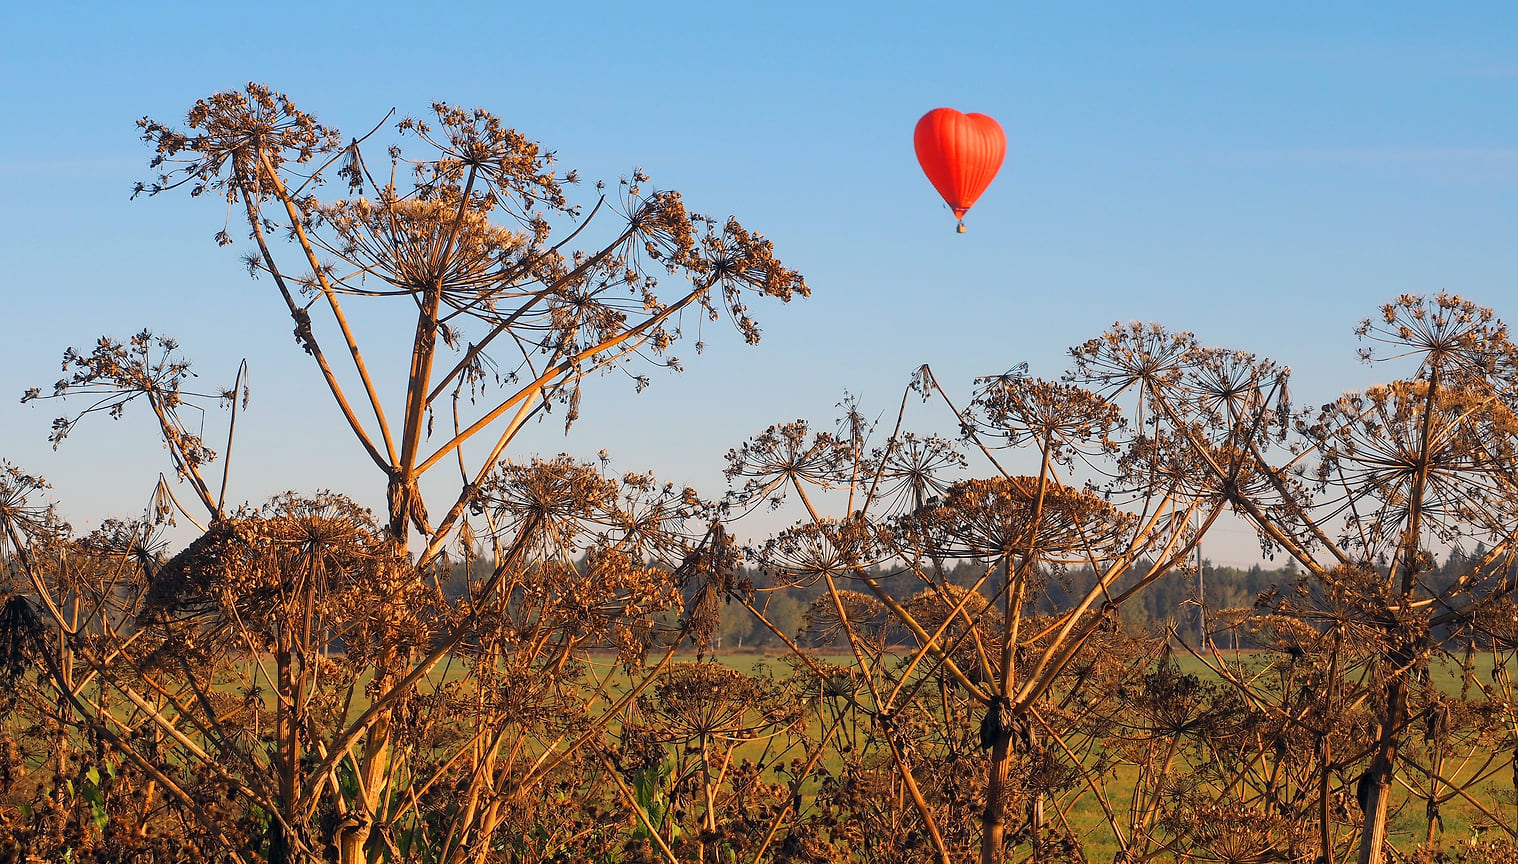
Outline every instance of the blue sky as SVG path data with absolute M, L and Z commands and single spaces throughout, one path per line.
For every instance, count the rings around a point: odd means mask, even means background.
M 738 218 L 773 239 L 783 260 L 807 274 L 813 299 L 755 308 L 766 336 L 752 349 L 730 334 L 637 397 L 620 377 L 594 382 L 571 436 L 552 418 L 522 439 L 514 455 L 611 452 L 618 463 L 719 494 L 723 453 L 770 423 L 804 417 L 828 424 L 845 389 L 878 411 L 893 407 L 911 370 L 926 361 L 967 399 L 970 379 L 1024 362 L 1048 378 L 1064 370 L 1064 350 L 1119 320 L 1151 319 L 1291 364 L 1298 398 L 1311 403 L 1386 376 L 1354 361 L 1353 325 L 1395 294 L 1455 291 L 1517 316 L 1518 12 L 1511 4 L 877 4 L 459 4 L 427 9 L 391 4 L 30 5 L 10 12 L 0 40 L 0 245 L 7 324 L 0 359 L 0 455 L 48 479 L 75 524 L 139 512 L 167 459 L 140 416 L 87 423 L 55 453 L 45 441 L 57 404 L 16 404 L 23 387 L 51 383 L 63 348 L 147 328 L 177 336 L 209 385 L 229 382 L 241 357 L 252 364 L 253 404 L 240 428 L 230 498 L 257 501 L 284 489 L 338 488 L 377 506 L 383 485 L 341 429 L 268 283 L 249 281 L 231 248 L 210 242 L 226 215 L 217 202 L 174 196 L 128 202 L 131 183 L 148 175 L 136 118 L 178 119 L 196 98 L 252 80 L 266 82 L 350 135 L 368 129 L 390 109 L 420 115 L 434 99 L 493 110 L 588 177 L 614 179 L 637 165 L 699 210 Z M 1010 139 L 1006 166 L 956 236 L 952 218 L 915 165 L 910 136 L 917 117 L 940 104 L 996 116 Z M 1215 559 L 1247 561 L 1248 542 L 1221 540 Z

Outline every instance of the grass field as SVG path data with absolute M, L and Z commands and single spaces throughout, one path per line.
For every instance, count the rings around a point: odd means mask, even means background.
M 1518 825 L 1518 764 L 1513 753 L 1477 753 L 1477 758 L 1445 775 L 1458 780 L 1482 769 L 1496 769 L 1495 773 L 1472 790 L 1470 796 L 1511 824 Z M 1399 793 L 1393 802 L 1388 829 L 1392 844 L 1405 852 L 1426 841 L 1430 833 L 1424 797 L 1412 788 L 1405 771 L 1398 775 Z M 1441 804 L 1434 837 L 1444 845 L 1501 832 L 1487 813 L 1446 788 L 1441 795 L 1449 799 Z M 1071 829 L 1083 838 L 1086 857 L 1093 861 L 1110 860 L 1120 849 L 1095 797 L 1083 789 L 1068 815 Z M 1480 683 L 1493 681 L 1495 658 L 1489 654 L 1477 654 L 1469 680 L 1456 662 L 1436 662 L 1430 666 L 1429 684 L 1452 698 L 1467 690 L 1471 698 L 1479 700 Z M 1137 770 L 1133 765 L 1118 765 L 1109 777 L 1106 790 L 1115 813 L 1122 819 L 1131 805 Z M 746 671 L 766 664 L 783 669 L 779 655 L 725 654 L 718 658 L 721 662 Z M 1210 681 L 1219 678 L 1202 660 L 1182 652 L 1174 657 L 1181 671 Z M 1249 669 L 1257 663 L 1250 654 L 1231 654 L 1225 658 L 1231 667 Z M 852 657 L 836 656 L 823 658 L 839 665 L 851 665 Z M 1507 672 L 1518 673 L 1518 664 L 1512 664 Z
M 1518 824 L 1514 793 L 1518 786 L 1518 771 L 1512 767 L 1512 753 L 1484 754 L 1448 776 L 1463 778 L 1480 769 L 1489 755 L 1496 772 L 1472 791 L 1472 797 L 1510 822 Z M 1096 797 L 1082 787 L 1069 794 L 1076 796 L 1066 816 L 1072 831 L 1081 837 L 1088 860 L 1109 860 L 1120 850 Z M 1389 826 L 1391 842 L 1404 852 L 1425 841 L 1429 824 L 1424 801 L 1404 776 L 1399 776 L 1399 795 L 1394 799 Z M 1437 835 L 1445 845 L 1475 837 L 1494 829 L 1492 818 L 1472 803 L 1445 790 L 1450 799 L 1441 805 L 1442 829 Z M 1492 656 L 1477 656 L 1472 680 L 1467 682 L 1458 664 L 1441 662 L 1430 669 L 1430 684 L 1450 696 L 1458 695 L 1464 685 L 1478 699 L 1476 682 L 1492 680 Z M 1120 821 L 1127 817 L 1138 770 L 1131 764 L 1117 764 L 1105 778 L 1105 791 Z M 714 658 L 724 665 L 751 674 L 766 668 L 779 678 L 790 670 L 782 654 L 729 653 Z M 610 674 L 607 692 L 613 696 L 626 693 L 631 681 L 616 666 L 615 657 L 583 657 L 586 674 L 594 680 Z M 1216 680 L 1214 672 L 1198 658 L 1182 653 L 1174 657 L 1183 673 Z M 743 744 L 734 755 L 774 763 L 774 742 Z M 430 676 L 424 690 L 459 679 L 469 672 L 464 666 L 442 666 Z M 1256 659 L 1244 653 L 1223 658 L 1232 667 L 1248 673 Z M 851 655 L 817 655 L 818 660 L 845 668 L 854 665 Z M 824 767 L 836 770 L 843 764 L 840 756 L 830 749 L 824 757 Z M 368 706 L 360 688 L 349 714 L 354 718 Z M 821 717 L 813 715 L 811 733 L 814 737 L 821 733 Z M 680 654 L 674 659 L 684 663 L 695 659 L 695 655 Z M 964 723 L 979 723 L 979 716 L 963 718 Z

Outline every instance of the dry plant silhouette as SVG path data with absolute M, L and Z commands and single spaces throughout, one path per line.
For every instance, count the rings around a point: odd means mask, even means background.
M 216 239 L 248 232 L 247 268 L 277 294 L 355 446 L 382 475 L 385 509 L 378 517 L 338 491 L 285 492 L 260 505 L 226 501 L 236 425 L 250 398 L 245 365 L 227 388 L 198 393 L 177 342 L 149 331 L 64 353 L 64 379 L 22 400 L 70 399 L 50 435 L 59 446 L 86 416 L 148 406 L 176 476 L 159 478 L 143 516 L 80 535 L 61 519 L 43 480 L 5 462 L 0 481 L 0 862 L 840 862 L 1154 862 L 1518 861 L 1518 612 L 1518 351 L 1494 313 L 1457 297 L 1399 297 L 1358 329 L 1364 356 L 1390 380 L 1311 410 L 1290 405 L 1287 367 L 1151 324 L 1120 325 L 1074 348 L 1063 378 L 1036 378 L 1024 367 L 977 380 L 964 398 L 920 366 L 886 424 L 848 397 L 835 427 L 790 421 L 762 431 L 727 454 L 728 494 L 716 497 L 590 461 L 513 458 L 524 423 L 553 410 L 575 423 L 588 376 L 622 370 L 641 389 L 647 364 L 671 366 L 681 336 L 724 316 L 752 343 L 751 298 L 808 294 L 761 235 L 695 215 L 638 172 L 581 207 L 549 153 L 487 113 L 437 104 L 430 115 L 345 139 L 271 89 L 253 85 L 196 103 L 182 128 L 143 119 L 157 174 L 137 191 L 220 195 L 237 218 Z M 1249 607 L 1208 609 L 1202 639 L 1139 624 L 1146 599 L 1197 577 L 1199 544 L 1223 517 L 1242 519 L 1289 569 Z M 360 351 L 379 335 L 349 323 L 354 304 L 391 309 L 411 336 L 405 377 L 381 381 Z M 778 650 L 777 658 L 717 652 L 722 634 L 748 628 Z M 751 542 L 753 513 L 782 510 L 798 517 L 786 530 Z M 194 522 L 200 536 L 171 553 L 162 532 L 176 518 Z M 224 443 L 184 418 L 219 411 L 228 421 Z M 952 440 L 911 426 L 958 428 Z
M 1260 675 L 1216 660 L 1213 668 L 1263 714 L 1274 743 L 1244 770 L 1258 798 L 1245 803 L 1260 821 L 1284 817 L 1304 831 L 1316 796 L 1318 857 L 1341 861 L 1343 843 L 1356 842 L 1361 864 L 1385 860 L 1389 809 L 1396 781 L 1409 785 L 1425 800 L 1432 841 L 1441 803 L 1466 798 L 1510 836 L 1515 826 L 1471 794 L 1491 768 L 1470 766 L 1480 753 L 1513 751 L 1507 694 L 1489 691 L 1475 703 L 1453 703 L 1431 683 L 1430 665 L 1456 657 L 1470 679 L 1475 650 L 1493 650 L 1494 664 L 1508 659 L 1490 615 L 1512 607 L 1515 523 L 1515 349 L 1493 312 L 1454 296 L 1429 297 L 1402 296 L 1359 326 L 1363 360 L 1410 365 L 1402 378 L 1294 415 L 1286 401 L 1287 369 L 1247 354 L 1203 347 L 1189 334 L 1139 327 L 1117 328 L 1077 349 L 1075 377 L 1112 393 L 1129 392 L 1148 416 L 1155 457 L 1152 474 L 1188 470 L 1199 496 L 1226 502 L 1258 531 L 1265 548 L 1288 556 L 1304 570 L 1300 580 L 1260 599 L 1260 613 L 1233 622 L 1267 631 L 1263 644 L 1281 657 Z M 1429 579 L 1438 547 L 1480 551 L 1442 583 Z M 1340 796 L 1349 784 L 1358 810 L 1358 834 L 1343 838 Z M 1462 714 L 1466 722 L 1454 733 L 1448 718 Z
M 137 591 L 99 586 L 68 553 L 51 572 L 34 544 L 71 547 L 67 527 L 5 513 L 9 552 L 30 590 L 15 597 L 16 665 L 37 654 L 37 639 L 59 639 L 65 662 L 46 677 L 76 738 L 107 742 L 153 772 L 162 791 L 201 817 L 202 843 L 233 859 L 301 860 L 332 848 L 341 862 L 420 855 L 442 861 L 474 860 L 543 802 L 536 794 L 594 746 L 665 665 L 640 665 L 651 645 L 667 660 L 686 633 L 703 638 L 700 614 L 664 627 L 660 613 L 681 608 L 680 587 L 723 578 L 732 554 L 696 495 L 631 474 L 619 481 L 567 460 L 514 464 L 502 458 L 526 421 L 555 404 L 574 422 L 587 375 L 622 368 L 642 387 L 639 359 L 673 367 L 682 327 L 727 316 L 748 343 L 759 341 L 748 298 L 806 296 L 806 282 L 775 259 L 770 242 L 731 219 L 722 224 L 687 212 L 677 192 L 652 191 L 639 171 L 581 213 L 547 152 L 488 113 L 435 104 L 430 118 L 401 120 L 383 183 L 374 179 L 360 139 L 343 140 L 283 95 L 257 84 L 197 102 L 182 129 L 145 118 L 140 124 L 159 174 L 136 191 L 222 195 L 258 249 L 245 261 L 252 275 L 268 278 L 290 312 L 298 345 L 310 356 L 358 444 L 385 476 L 387 511 L 380 523 L 339 495 L 285 496 L 263 508 L 230 510 L 206 472 L 216 455 L 179 417 L 202 396 L 183 390 L 189 367 L 173 341 L 147 333 L 64 356 L 72 376 L 23 400 L 84 396 L 97 401 L 53 427 L 56 445 L 84 415 L 145 400 L 156 418 L 178 474 L 198 499 L 187 506 L 162 482 L 151 518 L 181 513 L 206 533 L 166 563 L 156 560 L 151 524 L 123 527 L 122 570 Z M 388 414 L 344 304 L 396 302 L 416 311 L 415 336 L 399 409 Z M 613 698 L 610 672 L 579 702 L 588 649 L 614 649 L 637 682 Z M 237 834 L 211 819 L 187 778 L 225 786 L 245 824 Z M 418 480 L 457 468 L 456 493 L 430 516 Z M 571 246 L 591 222 L 617 222 L 603 246 L 579 250 Z M 80 661 L 105 695 L 83 702 L 71 672 Z M 335 369 L 325 345 L 340 340 L 352 371 Z M 346 199 L 319 198 L 326 177 L 345 181 Z M 16 474 L 17 513 L 38 483 Z M 466 461 L 463 443 L 487 439 L 485 457 Z M 218 706 L 232 691 L 247 703 L 231 716 Z M 684 282 L 672 301 L 659 298 L 660 280 Z M 461 557 L 464 594 L 446 594 Z M 219 397 L 236 411 L 242 381 Z M 90 584 L 98 599 L 74 599 L 78 584 Z M 553 219 L 572 222 L 566 237 L 554 234 Z M 449 431 L 433 436 L 439 408 Z

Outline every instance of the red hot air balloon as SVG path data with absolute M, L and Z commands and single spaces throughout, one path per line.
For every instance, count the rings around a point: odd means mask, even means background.
M 951 108 L 937 108 L 924 115 L 917 123 L 914 135 L 914 146 L 918 160 L 924 172 L 959 220 L 957 232 L 964 233 L 963 217 L 989 185 L 1001 166 L 1005 155 L 1006 141 L 1003 130 L 993 118 L 979 113 L 964 114 Z

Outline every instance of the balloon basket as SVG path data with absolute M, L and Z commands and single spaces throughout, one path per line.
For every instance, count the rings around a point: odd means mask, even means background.
M 966 233 L 967 229 L 965 225 L 962 221 L 958 221 L 956 228 L 956 233 L 961 234 Z

